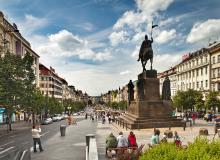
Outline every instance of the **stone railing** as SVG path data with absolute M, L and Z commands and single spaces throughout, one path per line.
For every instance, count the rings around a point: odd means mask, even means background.
M 95 135 L 91 134 L 87 134 L 89 135 L 86 135 L 86 160 L 98 160 L 97 144 L 96 141 Z

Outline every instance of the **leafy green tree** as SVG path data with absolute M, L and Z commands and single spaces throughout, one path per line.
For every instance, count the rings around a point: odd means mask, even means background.
M 220 100 L 218 98 L 218 92 L 216 92 L 210 91 L 212 92 L 208 92 L 210 93 L 208 94 L 206 99 L 205 104 L 206 109 L 210 110 L 211 109 L 215 109 L 213 108 L 218 107 L 219 110 L 220 108 Z
M 173 98 L 173 102 L 174 106 L 183 111 L 184 110 L 191 109 L 192 111 L 194 107 L 198 109 L 202 108 L 204 104 L 202 99 L 203 97 L 202 93 L 201 92 L 190 89 L 186 91 L 178 91 L 176 95 Z
M 4 108 L 6 108 L 7 117 L 8 117 L 9 130 L 12 130 L 11 121 L 12 114 L 15 112 L 16 104 L 17 106 L 17 101 L 21 96 L 24 90 L 23 89 L 22 80 L 24 77 L 25 72 L 24 71 L 22 66 L 23 62 L 21 58 L 19 56 L 8 52 L 4 57 L 0 57 L 0 104 L 3 105 Z

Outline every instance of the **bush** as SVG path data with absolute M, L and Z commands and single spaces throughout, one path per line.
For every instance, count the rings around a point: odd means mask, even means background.
M 220 145 L 220 140 L 212 141 L 210 142 L 206 139 L 201 138 L 197 138 L 191 145 L 190 143 L 186 149 L 179 148 L 177 147 L 172 143 L 164 143 L 154 147 L 146 151 L 145 152 L 140 159 L 141 160 L 219 160 L 220 154 L 220 149 L 219 151 Z

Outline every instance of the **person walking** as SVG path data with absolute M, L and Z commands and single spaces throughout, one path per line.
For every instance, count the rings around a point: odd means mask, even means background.
M 37 152 L 37 148 L 36 147 L 37 143 L 38 143 L 40 151 L 41 153 L 43 151 L 40 138 L 40 134 L 41 130 L 40 126 L 35 127 L 37 126 L 33 126 L 32 133 L 33 140 L 34 144 L 34 152 Z
M 135 134 L 131 131 L 128 137 L 128 146 L 131 147 L 137 147 L 137 144 Z
M 155 129 L 154 132 L 154 134 L 151 138 L 151 146 L 159 144 L 159 139 L 160 131 L 157 129 Z
M 176 130 L 174 133 L 174 142 L 176 146 L 181 146 L 182 142 L 181 143 L 180 137 L 177 132 Z

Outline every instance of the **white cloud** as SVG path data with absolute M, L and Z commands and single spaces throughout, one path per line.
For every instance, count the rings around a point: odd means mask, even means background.
M 42 55 L 46 54 L 47 55 L 55 58 L 76 56 L 80 59 L 85 60 L 102 61 L 111 59 L 111 54 L 107 49 L 102 52 L 96 52 L 89 48 L 88 45 L 89 42 L 77 36 L 66 30 L 62 30 L 57 33 L 49 35 L 47 39 L 48 41 L 43 44 L 41 42 L 41 45 L 35 47 L 38 52 Z
M 128 70 L 120 72 L 120 75 L 126 75 L 131 73 L 131 71 Z
M 18 29 L 22 31 L 20 32 L 26 36 L 30 35 L 35 31 L 40 29 L 48 25 L 49 23 L 49 21 L 45 18 L 40 17 L 36 17 L 32 15 L 28 14 L 26 14 L 25 17 L 24 21 L 22 21 L 18 22 Z
M 155 40 L 157 43 L 162 44 L 166 43 L 171 40 L 175 38 L 176 36 L 176 30 L 174 29 L 172 29 L 168 31 L 166 30 L 161 31 L 159 35 L 155 38 Z
M 210 19 L 206 21 L 194 24 L 194 25 L 191 30 L 186 40 L 189 43 L 201 42 L 205 41 L 207 42 L 209 38 L 216 37 L 214 36 L 220 35 L 220 19 Z
M 112 34 L 109 36 L 110 41 L 113 46 L 116 46 L 120 44 L 121 43 L 123 43 L 127 41 L 128 37 L 128 33 L 127 32 L 122 30 L 122 31 L 110 33 Z
M 92 23 L 88 22 L 84 22 L 86 23 L 78 24 L 74 25 L 78 28 L 80 28 L 87 31 L 93 31 L 95 27 Z

